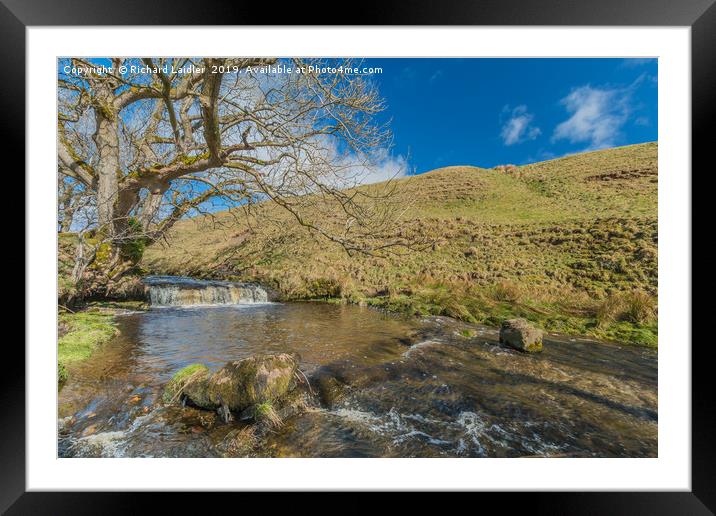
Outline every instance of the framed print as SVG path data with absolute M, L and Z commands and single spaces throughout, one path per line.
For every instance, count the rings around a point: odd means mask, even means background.
M 348 25 L 283 11 L 268 19 L 256 6 L 142 5 L 142 15 L 124 5 L 76 2 L 69 8 L 41 2 L 3 2 L 5 80 L 1 82 L 8 155 L 26 149 L 26 350 L 5 376 L 2 508 L 10 513 L 69 512 L 87 496 L 101 510 L 129 510 L 123 491 L 529 491 L 509 501 L 546 512 L 711 513 L 714 506 L 711 406 L 703 347 L 691 337 L 691 169 L 705 157 L 706 128 L 711 124 L 716 10 L 712 3 L 604 5 L 595 11 L 583 3 L 506 2 L 498 5 L 456 2 L 439 10 L 419 1 L 408 13 L 389 4 L 358 12 Z

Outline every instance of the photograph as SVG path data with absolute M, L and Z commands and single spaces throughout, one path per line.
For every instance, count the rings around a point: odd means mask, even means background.
M 373 57 L 367 54 L 338 57 L 56 56 L 56 282 L 57 459 L 96 458 L 659 458 L 659 277 L 660 57 Z
M 377 493 L 459 493 L 499 501 L 504 511 L 541 514 L 714 515 L 713 403 L 707 340 L 698 337 L 693 321 L 694 195 L 694 171 L 711 165 L 716 53 L 716 0 L 608 2 L 597 9 L 585 0 L 455 0 L 444 6 L 418 0 L 408 10 L 390 2 L 359 8 L 348 21 L 318 15 L 319 6 L 281 8 L 266 19 L 263 5 L 206 3 L 202 9 L 180 0 L 122 4 L 82 0 L 66 6 L 41 0 L 0 0 L 2 139 L 5 152 L 21 161 L 7 168 L 8 179 L 23 176 L 25 287 L 25 346 L 8 346 L 3 375 L 0 514 L 128 514 L 159 493 L 167 512 L 190 512 L 191 497 L 205 507 L 208 494 L 248 511 L 265 512 L 267 493 L 321 493 L 349 495 L 348 512 L 372 511 L 359 495 Z M 8 251 L 23 245 L 8 237 Z

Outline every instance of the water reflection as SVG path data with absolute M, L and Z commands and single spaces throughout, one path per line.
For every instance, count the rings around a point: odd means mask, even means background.
M 85 363 L 71 370 L 70 380 L 60 393 L 60 456 L 242 456 L 245 450 L 227 452 L 221 443 L 238 427 L 217 422 L 211 413 L 180 407 L 162 407 L 158 401 L 162 386 L 178 368 L 199 361 L 215 369 L 232 360 L 267 351 L 296 351 L 315 390 L 323 393 L 306 413 L 288 420 L 282 430 L 269 434 L 248 454 L 254 456 L 341 456 L 345 457 L 410 456 L 568 456 L 631 457 L 657 455 L 657 354 L 648 350 L 548 336 L 543 354 L 525 355 L 499 347 L 496 330 L 479 326 L 473 339 L 460 336 L 461 324 L 441 317 L 422 320 L 393 316 L 362 307 L 311 303 L 242 305 L 206 308 L 165 308 L 119 317 L 121 335 Z M 318 389 L 328 384 L 333 390 Z

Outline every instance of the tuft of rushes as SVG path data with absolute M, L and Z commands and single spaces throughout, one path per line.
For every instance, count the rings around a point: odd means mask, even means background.
M 266 424 L 270 428 L 276 429 L 282 427 L 284 422 L 274 407 L 273 403 L 269 400 L 259 404 L 254 407 L 254 418 L 257 422 Z

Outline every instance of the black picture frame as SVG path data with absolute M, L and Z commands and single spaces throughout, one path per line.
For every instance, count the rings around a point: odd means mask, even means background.
M 694 169 L 707 162 L 716 110 L 716 9 L 715 0 L 600 0 L 456 0 L 441 3 L 422 0 L 402 3 L 395 0 L 367 1 L 348 15 L 341 15 L 335 3 L 321 2 L 285 4 L 268 12 L 264 3 L 238 1 L 225 4 L 212 0 L 204 0 L 198 5 L 188 0 L 126 0 L 119 2 L 92 0 L 68 0 L 61 2 L 46 0 L 0 0 L 0 64 L 7 70 L 26 70 L 25 31 L 28 26 L 63 25 L 245 25 L 248 21 L 255 25 L 425 25 L 690 26 L 692 41 L 692 161 Z M 568 514 L 713 514 L 716 509 L 713 388 L 709 380 L 712 366 L 707 356 L 711 342 L 692 345 L 692 492 L 521 493 L 483 494 L 499 504 L 500 512 L 525 506 L 533 513 Z M 25 493 L 25 384 L 24 351 L 15 348 L 14 367 L 3 367 L 0 392 L 0 510 L 12 514 L 84 514 L 125 513 L 146 505 L 146 495 L 119 493 Z M 25 77 L 21 73 L 0 82 L 0 103 L 2 107 L 1 141 L 4 155 L 20 156 L 15 169 L 24 169 L 24 154 L 16 151 L 25 147 Z M 174 493 L 162 495 L 162 511 L 170 511 L 174 505 L 190 511 L 187 496 Z M 358 501 L 339 506 L 353 511 L 368 510 L 373 502 Z M 241 493 L 241 511 L 259 502 Z M 211 508 L 218 499 L 230 496 L 211 494 Z M 691 335 L 678 345 L 687 349 Z M 422 504 L 422 496 L 411 495 L 412 500 Z M 298 502 L 295 494 L 286 500 L 292 504 Z M 683 171 L 685 179 L 692 171 Z M 33 273 L 25 268 L 26 276 Z

